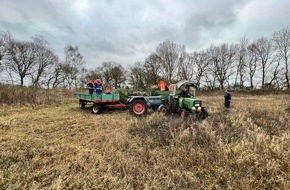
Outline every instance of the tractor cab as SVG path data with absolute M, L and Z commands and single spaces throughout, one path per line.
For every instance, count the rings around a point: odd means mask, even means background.
M 192 81 L 181 81 L 175 84 L 171 84 L 170 88 L 168 89 L 171 91 L 170 95 L 175 96 L 176 96 L 193 97 L 194 99 L 196 90 L 197 83 Z

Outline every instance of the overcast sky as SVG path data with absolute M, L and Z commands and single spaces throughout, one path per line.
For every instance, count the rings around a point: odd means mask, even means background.
M 125 66 L 133 64 L 137 61 L 143 61 L 161 43 L 168 39 L 180 45 L 185 45 L 188 52 L 208 48 L 212 43 L 217 44 L 222 42 L 237 43 L 243 36 L 247 36 L 251 41 L 261 37 L 270 37 L 274 31 L 278 31 L 286 27 L 290 27 L 290 0 L 0 0 L 0 31 L 10 31 L 15 39 L 30 41 L 34 35 L 43 35 L 48 41 L 58 56 L 63 60 L 64 54 L 64 48 L 68 45 L 79 46 L 79 50 L 85 59 L 87 68 L 93 68 L 105 61 L 115 61 Z

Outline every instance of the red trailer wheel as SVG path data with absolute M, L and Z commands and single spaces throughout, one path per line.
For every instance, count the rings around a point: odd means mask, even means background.
M 92 107 L 92 113 L 95 114 L 100 114 L 101 112 L 101 106 L 96 104 L 95 103 Z

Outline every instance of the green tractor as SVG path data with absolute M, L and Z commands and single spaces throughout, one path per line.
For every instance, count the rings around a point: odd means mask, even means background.
M 195 93 L 197 85 L 195 82 L 191 81 L 181 81 L 173 85 L 172 83 L 170 87 L 169 88 L 169 92 L 167 91 L 156 91 L 156 93 L 164 97 L 162 103 L 158 108 L 158 111 L 165 114 L 180 114 L 183 119 L 190 115 L 194 116 L 197 120 L 206 119 L 204 118 L 208 117 L 208 113 L 207 108 L 203 106 L 202 101 L 197 99 L 195 96 Z

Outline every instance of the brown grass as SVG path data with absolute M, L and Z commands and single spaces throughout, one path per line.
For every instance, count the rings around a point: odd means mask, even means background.
M 190 119 L 185 122 L 181 122 L 178 116 L 164 117 L 152 112 L 145 118 L 136 118 L 129 115 L 127 111 L 111 111 L 96 115 L 90 114 L 90 107 L 80 111 L 76 99 L 73 103 L 58 105 L 4 107 L 0 112 L 0 189 L 290 189 L 289 177 L 290 169 L 290 115 L 284 110 L 290 106 L 290 97 L 286 95 L 241 96 L 233 93 L 232 110 L 228 113 L 223 113 L 223 92 L 209 95 L 204 94 L 200 98 L 208 105 L 210 117 L 200 123 L 195 122 Z
M 4 85 L 0 85 L 0 105 L 2 106 L 13 105 L 45 105 L 60 104 L 67 103 L 71 102 L 74 98 L 74 92 L 72 91 L 67 90 L 63 89 L 55 89 L 51 90 L 29 87 L 14 86 Z

